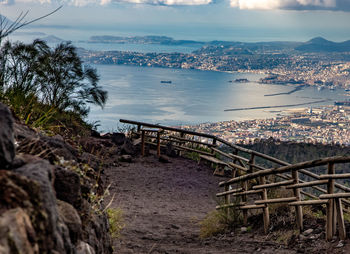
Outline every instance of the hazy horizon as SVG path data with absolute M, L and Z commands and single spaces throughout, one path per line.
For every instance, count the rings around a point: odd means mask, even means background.
M 54 35 L 66 40 L 75 40 L 86 39 L 93 35 L 118 35 L 123 36 L 146 35 L 163 35 L 179 39 L 186 39 L 206 41 L 218 40 L 252 42 L 269 41 L 306 41 L 319 36 L 336 42 L 350 40 L 350 1 L 342 0 L 290 0 L 286 1 L 278 0 L 205 0 L 73 0 L 52 1 L 46 0 L 0 0 L 0 14 L 13 20 L 22 12 L 29 11 L 26 20 L 32 19 L 50 12 L 62 4 L 63 8 L 56 13 L 20 30 L 25 31 L 43 32 L 48 35 Z

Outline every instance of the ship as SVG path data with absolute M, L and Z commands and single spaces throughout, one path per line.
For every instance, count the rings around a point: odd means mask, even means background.
M 347 101 L 336 101 L 335 100 L 334 105 L 339 106 L 350 106 L 350 101 L 349 100 Z
M 161 81 L 160 82 L 160 83 L 165 84 L 170 84 L 173 82 L 169 80 L 163 80 Z

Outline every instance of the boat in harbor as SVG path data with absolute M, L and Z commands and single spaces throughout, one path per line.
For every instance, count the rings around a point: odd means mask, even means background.
M 170 84 L 173 82 L 170 80 L 163 80 L 161 81 L 160 82 L 160 83 L 165 84 Z
M 334 104 L 336 106 L 350 106 L 350 100 L 346 100 L 348 101 L 335 101 Z

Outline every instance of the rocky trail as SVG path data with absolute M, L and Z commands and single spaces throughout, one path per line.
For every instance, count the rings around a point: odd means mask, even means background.
M 219 253 L 276 253 L 295 253 L 295 251 L 286 249 L 282 246 L 273 242 L 265 241 L 264 236 L 251 234 L 231 234 L 216 236 L 209 239 L 200 239 L 199 234 L 200 227 L 199 222 L 209 213 L 214 210 L 217 203 L 215 194 L 218 190 L 218 182 L 223 179 L 212 175 L 211 169 L 204 165 L 199 165 L 194 161 L 182 158 L 171 158 L 169 163 L 160 163 L 154 154 L 147 157 L 137 157 L 130 163 L 124 162 L 119 166 L 106 171 L 106 182 L 111 183 L 110 192 L 115 194 L 112 207 L 122 209 L 125 220 L 125 226 L 121 238 L 115 241 L 115 253 Z

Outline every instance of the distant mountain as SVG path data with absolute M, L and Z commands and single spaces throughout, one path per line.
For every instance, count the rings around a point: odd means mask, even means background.
M 330 41 L 325 39 L 321 37 L 316 37 L 305 43 L 304 43 L 294 49 L 299 51 L 306 52 L 350 52 L 350 41 L 340 42 L 339 43 Z

